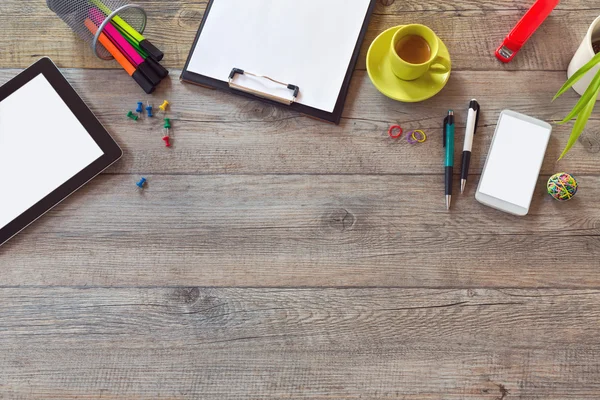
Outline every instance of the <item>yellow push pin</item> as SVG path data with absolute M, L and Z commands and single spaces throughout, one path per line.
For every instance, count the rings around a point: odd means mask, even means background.
M 159 107 L 159 108 L 162 112 L 166 113 L 166 111 L 170 103 L 166 100 L 164 100 L 164 102 Z

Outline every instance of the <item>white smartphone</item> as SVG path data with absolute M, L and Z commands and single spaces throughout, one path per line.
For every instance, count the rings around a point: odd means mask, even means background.
M 509 110 L 503 110 L 500 116 L 476 194 L 476 200 L 483 204 L 508 213 L 520 216 L 524 216 L 528 214 L 531 203 L 553 127 L 549 123 Z

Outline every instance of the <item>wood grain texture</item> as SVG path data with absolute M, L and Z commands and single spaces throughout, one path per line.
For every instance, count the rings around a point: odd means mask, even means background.
M 585 1 L 581 0 L 563 2 L 517 58 L 511 64 L 503 65 L 492 54 L 528 7 L 521 1 L 482 2 L 474 1 L 395 1 L 389 7 L 385 1 L 378 4 L 377 10 L 370 24 L 367 37 L 363 45 L 358 68 L 363 70 L 367 47 L 378 33 L 392 26 L 409 23 L 421 23 L 431 26 L 448 45 L 455 70 L 560 70 L 564 70 L 590 24 L 600 12 L 600 0 Z M 45 1 L 27 1 L 25 7 L 22 0 L 3 0 L 0 5 L 0 26 L 4 27 L 0 38 L 0 68 L 15 67 L 25 68 L 41 55 L 51 56 L 59 66 L 66 68 L 118 68 L 117 64 L 96 59 L 88 45 L 81 40 L 51 11 L 46 6 Z M 146 36 L 166 53 L 164 65 L 171 68 L 183 68 L 204 12 L 206 1 L 197 2 L 192 0 L 164 1 L 153 1 L 141 0 L 139 4 L 146 8 L 149 18 Z M 548 36 L 561 40 L 547 40 Z
M 299 290 L 211 289 L 187 287 L 162 289 L 9 288 L 0 290 L 0 389 L 7 398 L 46 399 L 84 398 L 89 399 L 283 399 L 504 399 L 595 399 L 600 391 L 599 302 L 599 291 L 519 290 L 491 290 L 355 289 Z
M 149 13 L 148 37 L 164 51 L 171 76 L 153 97 L 145 96 L 114 62 L 101 62 L 41 0 L 0 0 L 0 85 L 45 54 L 51 57 L 124 149 L 124 159 L 0 249 L 0 399 L 253 399 L 555 400 L 600 398 L 600 274 L 600 160 L 600 120 L 597 114 L 565 161 L 555 162 L 569 135 L 569 125 L 555 128 L 529 217 L 517 218 L 480 206 L 473 196 L 500 110 L 508 108 L 550 121 L 564 118 L 578 97 L 571 91 L 553 104 L 549 101 L 564 81 L 567 64 L 590 23 L 600 12 L 600 0 L 564 0 L 514 62 L 503 66 L 491 54 L 533 0 L 379 0 L 362 49 L 340 126 L 327 125 L 274 106 L 177 82 L 206 6 L 207 0 L 138 0 Z M 450 48 L 454 70 L 449 85 L 435 98 L 417 105 L 389 101 L 374 89 L 364 69 L 367 46 L 384 28 L 411 22 L 425 23 L 437 31 Z M 471 97 L 477 97 L 484 110 L 475 145 L 471 179 L 466 196 L 456 196 L 452 212 L 443 212 L 441 120 L 447 109 L 463 110 Z M 140 100 L 158 102 L 171 100 L 175 148 L 162 147 L 160 121 L 129 122 L 124 115 Z M 569 204 L 556 203 L 544 193 L 545 178 L 561 169 L 577 175 L 581 193 Z M 420 147 L 387 138 L 386 130 L 393 121 L 407 129 L 424 128 L 430 140 Z M 133 184 L 144 174 L 150 181 L 142 193 Z M 458 110 L 459 155 L 465 117 Z
M 121 71 L 64 70 L 67 77 L 126 152 L 123 160 L 111 169 L 111 173 L 162 174 L 167 173 L 190 174 L 441 174 L 440 162 L 444 153 L 440 136 L 442 120 L 448 108 L 457 109 L 457 161 L 461 153 L 466 115 L 464 111 L 470 98 L 477 98 L 484 108 L 474 147 L 471 171 L 475 176 L 482 170 L 499 114 L 504 109 L 511 109 L 549 121 L 562 119 L 576 102 L 576 93 L 569 92 L 555 102 L 550 102 L 565 76 L 562 72 L 526 72 L 515 75 L 509 72 L 496 73 L 497 82 L 506 82 L 490 93 L 488 72 L 455 72 L 448 85 L 439 96 L 418 105 L 398 103 L 385 97 L 376 90 L 364 72 L 357 72 L 352 83 L 341 126 L 330 125 L 258 101 L 173 81 L 165 82 L 154 97 L 141 96 L 135 82 Z M 576 174 L 597 174 L 600 168 L 600 122 L 595 115 L 580 140 L 562 162 L 556 162 L 567 141 L 572 125 L 555 126 L 542 174 L 549 176 L 560 169 Z M 145 119 L 136 123 L 124 117 L 128 110 L 134 109 L 138 100 L 151 100 L 157 105 L 165 97 L 172 102 L 170 116 L 173 120 L 174 149 L 166 150 L 162 141 L 162 121 Z M 399 123 L 406 129 L 424 129 L 429 135 L 429 141 L 423 145 L 411 146 L 404 139 L 395 141 L 388 137 L 387 130 L 392 123 Z M 0 84 L 17 74 L 18 70 L 0 70 Z M 179 71 L 173 70 L 172 75 L 177 76 Z
M 456 196 L 452 213 L 444 210 L 442 176 L 295 175 L 235 176 L 148 175 L 149 187 L 140 194 L 134 184 L 138 177 L 127 175 L 104 175 L 1 248 L 2 285 L 35 285 L 150 286 L 173 285 L 278 287 L 318 286 L 469 287 L 541 287 L 586 288 L 600 285 L 598 270 L 600 253 L 600 212 L 596 200 L 600 195 L 600 177 L 578 176 L 583 189 L 570 205 L 559 204 L 545 194 L 545 182 L 540 179 L 529 218 L 517 218 L 482 206 L 472 198 L 478 179 L 473 180 L 466 195 Z

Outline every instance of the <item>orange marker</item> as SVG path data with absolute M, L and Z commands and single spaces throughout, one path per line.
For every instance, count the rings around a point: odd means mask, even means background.
M 125 70 L 139 85 L 147 94 L 152 93 L 155 89 L 151 82 L 139 71 L 135 68 L 104 33 L 101 33 L 99 37 L 99 41 L 106 49 Z M 98 27 L 87 17 L 85 24 L 89 31 L 94 35 L 96 34 Z

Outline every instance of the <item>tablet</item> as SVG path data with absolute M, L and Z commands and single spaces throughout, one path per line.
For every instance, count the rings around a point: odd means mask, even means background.
M 491 207 L 516 215 L 523 216 L 528 213 L 544 158 L 552 129 L 551 125 L 543 121 L 505 109 L 500 116 L 476 194 L 476 199 L 480 202 Z
M 43 58 L 0 88 L 0 245 L 5 242 L 48 211 L 121 157 L 122 151 L 49 58 Z

